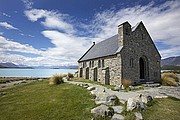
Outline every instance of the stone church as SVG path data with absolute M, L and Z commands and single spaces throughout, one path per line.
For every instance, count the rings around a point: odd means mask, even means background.
M 161 57 L 157 49 L 144 25 L 142 20 L 133 27 L 127 22 L 122 23 L 118 27 L 118 34 L 96 44 L 94 43 L 87 51 L 78 61 L 78 75 L 82 78 L 100 82 L 103 84 L 117 85 L 122 83 L 120 82 L 124 79 L 130 80 L 133 84 L 137 84 L 147 82 L 159 82 L 160 78 L 160 63 Z

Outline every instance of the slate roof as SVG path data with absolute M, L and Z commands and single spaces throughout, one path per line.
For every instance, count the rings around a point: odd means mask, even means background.
M 121 46 L 119 49 L 118 44 L 118 35 L 115 35 L 107 39 L 96 44 L 89 49 L 79 60 L 80 61 L 78 62 L 83 61 L 96 58 L 107 56 L 115 54 L 121 50 L 122 48 Z

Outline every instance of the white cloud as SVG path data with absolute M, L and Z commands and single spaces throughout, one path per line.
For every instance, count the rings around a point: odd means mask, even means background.
M 21 44 L 17 42 L 11 41 L 7 39 L 2 36 L 0 36 L 0 51 L 7 52 L 15 52 L 28 53 L 40 55 L 42 54 L 42 52 L 36 49 L 29 45 L 25 44 Z
M 73 60 L 71 61 L 76 62 L 80 56 L 84 53 L 91 44 L 91 42 L 85 39 L 89 39 L 87 38 L 76 37 L 68 34 L 61 33 L 57 31 L 43 31 L 42 34 L 46 37 L 50 39 L 51 41 L 55 46 L 54 48 L 50 48 L 45 52 L 44 56 L 52 56 L 52 58 L 64 58 L 69 61 L 69 60 Z
M 117 11 L 113 10 L 107 10 L 96 14 L 93 21 L 92 21 L 90 25 L 84 25 L 90 32 L 92 35 L 93 33 L 96 38 L 103 38 L 100 40 L 110 37 L 115 34 L 117 34 L 117 26 L 122 23 L 126 21 L 129 21 L 132 26 L 133 26 L 140 21 L 143 21 L 152 38 L 155 42 L 161 42 L 166 45 L 170 46 L 168 50 L 171 52 L 171 56 L 175 55 L 180 54 L 180 48 L 179 50 L 180 42 L 180 33 L 179 35 L 180 27 L 180 23 L 179 25 L 180 17 L 180 2 L 177 0 L 175 1 L 168 1 L 158 6 L 154 6 L 154 3 L 151 3 L 145 6 L 141 6 L 139 5 L 132 7 L 121 9 Z M 164 50 L 160 52 L 162 56 L 163 57 L 168 55 L 164 53 Z
M 93 20 L 86 24 L 82 23 L 75 24 L 71 22 L 71 16 L 57 12 L 40 9 L 35 9 L 27 10 L 24 12 L 30 21 L 34 22 L 38 22 L 42 25 L 48 29 L 41 32 L 42 35 L 50 40 L 54 47 L 44 49 L 44 48 L 39 49 L 41 50 L 36 49 L 31 46 L 22 44 L 8 40 L 4 37 L 0 37 L 0 61 L 8 61 L 21 64 L 30 65 L 57 65 L 72 64 L 76 64 L 77 61 L 85 52 L 92 44 L 92 40 L 98 42 L 114 35 L 117 34 L 117 26 L 125 21 L 129 21 L 132 26 L 138 22 L 143 21 L 153 40 L 169 46 L 168 48 L 160 50 L 160 52 L 163 58 L 176 55 L 180 55 L 180 33 L 179 35 L 180 27 L 179 23 L 180 19 L 180 13 L 179 15 L 180 7 L 180 2 L 176 1 L 168 1 L 165 3 L 155 7 L 153 3 L 151 3 L 145 6 L 138 5 L 133 7 L 129 7 L 118 10 L 108 10 L 100 12 L 95 14 Z M 14 51 L 35 54 L 40 55 L 37 57 L 29 57 L 21 55 L 6 53 L 6 51 Z M 87 37 L 80 37 L 78 33 L 84 33 Z M 76 33 L 77 28 L 82 28 L 77 32 Z
M 32 0 L 22 0 L 22 1 L 24 4 L 26 8 L 27 9 L 31 9 L 34 3 L 33 4 Z
M 6 22 L 0 22 L 0 26 L 5 27 L 7 29 L 12 29 L 17 30 L 19 29 L 12 26 L 12 25 Z
M 24 12 L 26 16 L 27 16 L 29 20 L 33 21 L 34 22 L 39 20 L 37 19 L 43 18 L 45 19 L 41 21 L 41 24 L 45 26 L 46 27 L 60 30 L 64 32 L 73 33 L 75 31 L 72 24 L 71 24 L 67 22 L 69 20 L 68 16 L 69 17 L 68 15 L 55 12 L 56 11 L 51 11 L 40 9 L 34 9 L 30 10 L 27 10 Z

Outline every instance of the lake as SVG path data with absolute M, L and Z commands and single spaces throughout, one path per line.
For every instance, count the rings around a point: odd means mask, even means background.
M 4 69 L 0 69 L 0 77 L 50 77 L 55 74 L 62 74 L 73 73 L 73 74 L 78 70 L 76 69 L 10 69 L 6 68 Z

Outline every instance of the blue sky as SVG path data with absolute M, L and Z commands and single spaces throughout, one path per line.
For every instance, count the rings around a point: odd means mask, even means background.
M 106 0 L 36 0 L 1 0 L 0 3 L 0 62 L 12 62 L 17 64 L 21 64 L 33 66 L 37 66 L 41 65 L 45 66 L 58 65 L 73 65 L 77 64 L 77 61 L 92 44 L 95 40 L 96 43 L 114 35 L 117 34 L 117 26 L 123 22 L 128 21 L 133 27 L 138 21 L 143 21 L 152 38 L 161 54 L 162 58 L 180 55 L 180 33 L 179 35 L 180 27 L 180 0 Z

